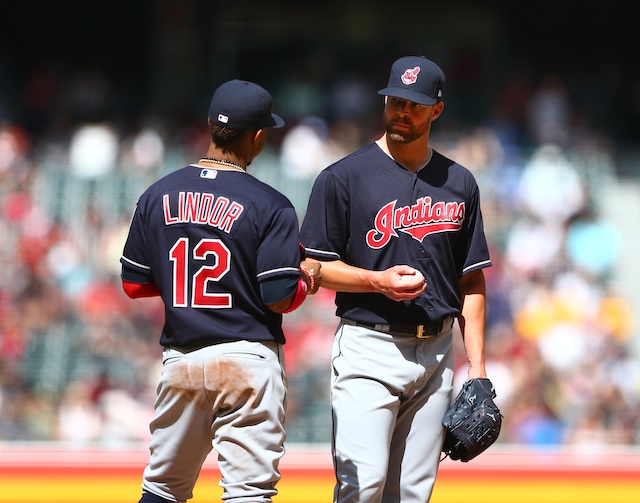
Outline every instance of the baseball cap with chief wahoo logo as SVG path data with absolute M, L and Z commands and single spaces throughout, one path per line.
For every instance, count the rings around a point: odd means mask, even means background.
M 425 105 L 432 105 L 442 100 L 445 80 L 444 74 L 438 65 L 423 56 L 408 56 L 397 59 L 392 65 L 388 84 L 386 88 L 379 90 L 377 94 L 399 98 Z
M 268 127 L 276 128 L 284 126 L 284 120 L 272 111 L 272 95 L 256 83 L 240 80 L 231 80 L 221 85 L 215 92 L 212 98 L 209 110 L 209 118 L 211 122 L 221 127 L 240 130 L 258 130 Z

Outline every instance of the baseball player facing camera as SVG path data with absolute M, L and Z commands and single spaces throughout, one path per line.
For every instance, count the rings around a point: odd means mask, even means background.
M 451 403 L 453 380 L 452 324 L 457 317 L 461 329 L 468 363 L 468 378 L 485 378 L 484 333 L 486 299 L 483 269 L 491 265 L 483 227 L 478 186 L 471 172 L 428 146 L 432 123 L 443 113 L 444 73 L 435 63 L 423 57 L 407 56 L 393 62 L 387 87 L 377 92 L 384 97 L 383 121 L 385 132 L 379 139 L 321 171 L 314 184 L 301 232 L 308 256 L 322 261 L 323 287 L 336 291 L 338 324 L 332 350 L 331 406 L 334 420 L 332 445 L 337 482 L 334 493 L 334 503 L 425 503 L 430 500 L 442 452 L 445 431 L 441 422 Z
M 165 306 L 165 321 L 159 341 L 163 348 L 163 364 L 150 429 L 150 458 L 143 474 L 141 503 L 183 502 L 190 498 L 203 463 L 213 448 L 217 453 L 225 502 L 270 502 L 280 477 L 277 465 L 284 453 L 286 381 L 283 356 L 282 314 L 300 307 L 307 294 L 315 294 L 321 282 L 320 263 L 306 259 L 300 243 L 298 220 L 293 205 L 285 196 L 248 174 L 245 169 L 263 149 L 269 128 L 281 127 L 285 122 L 271 111 L 272 97 L 266 90 L 252 82 L 233 80 L 222 84 L 213 94 L 208 117 L 211 140 L 206 156 L 152 184 L 138 199 L 121 259 L 123 288 L 131 298 L 160 296 Z

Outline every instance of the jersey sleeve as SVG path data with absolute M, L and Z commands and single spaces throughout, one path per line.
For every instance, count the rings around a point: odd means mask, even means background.
M 289 276 L 296 279 L 300 276 L 298 267 L 301 260 L 299 226 L 297 216 L 293 206 L 286 206 L 277 211 L 268 226 L 265 226 L 266 231 L 259 241 L 256 260 L 257 274 L 257 280 L 261 282 L 270 279 Z
M 146 243 L 141 204 L 138 202 L 134 211 L 129 230 L 120 261 L 122 268 L 121 278 L 125 280 L 134 283 L 148 283 L 153 281 L 151 271 L 151 267 L 146 252 L 147 248 Z
M 301 228 L 300 237 L 309 257 L 319 260 L 340 260 L 344 253 L 343 245 L 346 241 L 348 234 L 349 216 L 348 193 L 338 181 L 330 170 L 324 170 L 319 175 L 314 183 L 310 196 L 307 211 Z
M 463 231 L 464 239 L 460 240 L 467 245 L 458 250 L 458 255 L 455 262 L 459 265 L 459 275 L 463 276 L 469 272 L 491 266 L 490 255 L 484 229 L 480 200 L 480 193 L 477 184 L 473 183 L 470 196 L 468 202 L 468 213 L 466 216 Z
M 266 279 L 260 282 L 260 290 L 263 301 L 265 305 L 275 303 L 283 300 L 290 296 L 295 291 L 298 286 L 299 275 L 296 277 L 292 275 L 280 278 Z

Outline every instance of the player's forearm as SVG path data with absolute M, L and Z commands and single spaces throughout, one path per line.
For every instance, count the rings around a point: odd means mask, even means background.
M 461 325 L 465 351 L 469 366 L 469 378 L 480 377 L 486 377 L 484 339 L 484 326 L 485 318 L 484 314 L 485 296 L 478 294 L 466 295 L 465 302 L 465 306 L 462 311 Z
M 322 287 L 335 291 L 353 293 L 368 293 L 378 291 L 374 286 L 375 283 L 374 278 L 375 272 L 349 265 L 341 261 L 337 260 L 333 261 L 322 262 Z
M 459 322 L 463 338 L 465 351 L 469 365 L 468 378 L 486 377 L 484 337 L 486 316 L 486 289 L 482 270 L 470 274 L 470 278 L 463 278 L 460 282 L 461 292 L 463 301 L 461 315 Z
M 424 280 L 424 276 L 417 270 L 407 265 L 397 265 L 382 271 L 369 270 L 349 265 L 341 261 L 323 262 L 322 270 L 323 274 L 322 281 L 322 286 L 333 291 L 352 293 L 380 293 L 397 302 L 414 299 L 423 293 L 427 285 Z

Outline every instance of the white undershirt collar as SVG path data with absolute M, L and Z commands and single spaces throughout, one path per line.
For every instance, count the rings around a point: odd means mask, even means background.
M 387 155 L 396 162 L 404 167 L 409 171 L 411 171 L 399 161 L 392 156 L 383 146 L 383 145 L 380 138 L 380 140 L 376 140 L 376 145 Z M 416 173 L 428 165 L 433 155 L 433 151 L 430 146 L 429 149 L 429 156 L 425 163 L 416 170 Z

